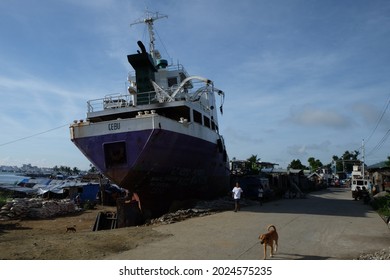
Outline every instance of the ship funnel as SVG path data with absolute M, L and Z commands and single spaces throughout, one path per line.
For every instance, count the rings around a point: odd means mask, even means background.
M 141 41 L 137 41 L 137 43 L 140 48 L 142 53 L 147 53 L 146 50 L 145 46 L 144 45 Z
M 150 54 L 146 52 L 146 49 L 144 45 L 140 40 L 137 43 L 143 53 L 138 52 L 137 54 L 128 55 L 127 57 L 129 62 L 135 70 L 136 78 L 137 92 L 139 93 L 152 91 L 154 90 L 153 86 L 150 81 L 154 81 L 155 77 L 154 72 L 157 72 L 154 62 Z

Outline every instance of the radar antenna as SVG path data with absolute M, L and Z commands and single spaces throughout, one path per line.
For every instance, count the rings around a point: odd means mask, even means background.
M 129 25 L 132 26 L 138 24 L 144 23 L 148 26 L 149 40 L 149 49 L 151 56 L 155 59 L 156 59 L 155 54 L 156 56 L 155 50 L 155 46 L 154 44 L 155 40 L 154 36 L 153 25 L 154 21 L 163 18 L 168 18 L 168 16 L 166 15 L 160 14 L 157 12 L 152 12 L 147 10 L 146 9 L 144 18 L 142 18 L 136 21 Z

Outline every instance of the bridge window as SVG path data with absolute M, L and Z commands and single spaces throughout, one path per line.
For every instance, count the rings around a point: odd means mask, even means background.
M 178 84 L 177 79 L 177 77 L 169 77 L 168 80 L 168 87 L 172 87 L 170 86 L 176 85 Z
M 193 112 L 194 122 L 196 122 L 200 124 L 202 124 L 202 117 L 201 113 L 197 112 L 199 111 L 194 110 Z
M 204 125 L 210 128 L 210 119 L 208 117 L 204 116 Z

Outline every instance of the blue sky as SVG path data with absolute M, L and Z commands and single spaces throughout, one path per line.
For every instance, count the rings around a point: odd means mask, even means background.
M 138 50 L 137 39 L 146 42 L 146 33 L 144 25 L 129 26 L 142 16 L 146 8 L 169 16 L 155 23 L 157 35 L 157 47 L 168 60 L 182 63 L 190 74 L 204 76 L 214 81 L 216 87 L 225 91 L 224 115 L 219 116 L 220 133 L 224 136 L 230 158 L 247 159 L 253 154 L 264 161 L 274 162 L 285 168 L 294 158 L 307 165 L 308 157 L 315 157 L 325 164 L 330 163 L 333 155 L 341 156 L 345 151 L 359 150 L 365 138 L 366 162 L 370 164 L 385 160 L 390 154 L 390 112 L 387 108 L 390 98 L 390 1 L 372 0 L 368 1 L 260 0 L 227 1 L 217 0 L 168 1 L 96 0 L 2 0 L 0 4 L 0 129 L 0 165 L 20 165 L 27 162 L 44 168 L 59 165 L 89 169 L 89 163 L 69 139 L 69 125 L 73 120 L 86 119 L 86 100 L 98 98 L 110 93 L 125 92 L 127 74 L 131 69 L 125 56 Z

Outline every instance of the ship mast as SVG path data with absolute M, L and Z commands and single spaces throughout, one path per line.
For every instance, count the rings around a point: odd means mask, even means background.
M 157 12 L 151 12 L 146 10 L 145 15 L 145 17 L 136 21 L 129 25 L 132 26 L 138 24 L 144 23 L 146 24 L 148 28 L 149 38 L 149 49 L 150 53 L 154 60 L 158 59 L 158 57 L 156 57 L 155 46 L 154 42 L 155 42 L 153 27 L 153 25 L 154 21 L 162 18 L 166 18 L 169 16 L 160 14 Z
M 362 141 L 362 171 L 363 179 L 365 179 L 365 147 L 364 138 Z

